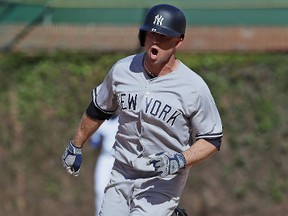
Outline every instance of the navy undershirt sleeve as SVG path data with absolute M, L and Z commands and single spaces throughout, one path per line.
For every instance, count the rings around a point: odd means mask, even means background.
M 105 120 L 110 118 L 113 114 L 108 114 L 104 112 L 98 108 L 97 108 L 93 102 L 94 101 L 91 101 L 86 110 L 86 114 L 91 118 L 97 120 Z
M 221 136 L 220 138 L 210 139 L 205 138 L 205 140 L 215 146 L 218 150 L 219 151 L 221 147 Z

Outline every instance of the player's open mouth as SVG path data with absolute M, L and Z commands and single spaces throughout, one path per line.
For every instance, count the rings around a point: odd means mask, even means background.
M 156 48 L 152 48 L 151 51 L 152 55 L 156 55 L 155 56 L 158 54 L 158 50 Z
M 155 61 L 156 59 L 157 61 L 157 57 L 159 52 L 157 48 L 151 48 L 150 51 L 150 56 L 151 60 Z

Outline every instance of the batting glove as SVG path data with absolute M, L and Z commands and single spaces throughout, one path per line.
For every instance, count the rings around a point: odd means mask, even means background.
M 155 154 L 149 156 L 149 160 L 150 159 L 147 163 L 147 165 L 151 165 L 152 164 L 155 170 L 161 178 L 162 177 L 166 177 L 167 175 L 176 173 L 179 169 L 184 168 L 186 164 L 186 160 L 183 154 L 181 153 L 172 153 L 163 152 Z
M 62 157 L 63 165 L 67 172 L 75 176 L 78 176 L 80 169 L 80 168 L 82 161 L 82 157 L 81 148 L 79 148 L 73 145 L 71 141 L 70 142 L 64 153 Z

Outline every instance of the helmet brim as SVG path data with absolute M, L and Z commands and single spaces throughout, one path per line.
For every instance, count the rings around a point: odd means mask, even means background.
M 138 29 L 140 30 L 148 32 L 153 32 L 168 36 L 169 37 L 176 37 L 181 36 L 181 34 L 177 32 L 176 32 L 164 27 L 155 25 L 156 26 L 147 25 L 143 25 Z

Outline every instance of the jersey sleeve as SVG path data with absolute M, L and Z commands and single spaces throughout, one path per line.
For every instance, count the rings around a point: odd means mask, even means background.
M 212 140 L 216 140 L 221 139 L 223 135 L 222 128 L 222 124 L 220 116 L 213 97 L 207 85 L 203 84 L 199 90 L 197 97 L 194 104 L 196 108 L 192 116 L 192 121 L 193 127 L 195 131 L 195 136 L 196 140 L 201 139 Z
M 104 113 L 110 115 L 114 114 L 116 111 L 118 107 L 117 100 L 117 98 L 114 91 L 115 87 L 113 77 L 114 70 L 114 66 L 107 75 L 101 84 L 92 90 L 92 100 L 95 106 Z

